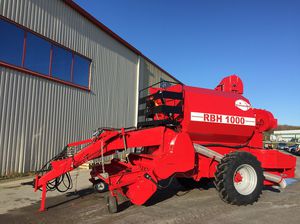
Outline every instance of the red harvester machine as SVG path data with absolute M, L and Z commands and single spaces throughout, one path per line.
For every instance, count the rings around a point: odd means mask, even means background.
M 92 166 L 90 181 L 94 184 L 104 181 L 108 185 L 110 193 L 107 199 L 108 211 L 117 213 L 118 199 L 119 194 L 127 197 L 133 204 L 140 205 L 144 204 L 161 187 L 160 180 L 177 178 L 181 184 L 189 180 L 199 181 L 203 178 L 214 178 L 214 183 L 221 198 L 228 203 L 238 205 L 251 204 L 258 200 L 264 185 L 279 185 L 284 188 L 286 184 L 284 179 L 294 177 L 296 161 L 294 157 L 272 150 L 263 150 L 263 132 L 276 128 L 278 122 L 269 111 L 252 108 L 249 100 L 243 97 L 243 84 L 239 77 L 233 75 L 223 79 L 214 90 L 192 87 L 179 84 L 164 88 L 148 87 L 149 95 L 140 98 L 139 105 L 139 122 L 137 128 L 121 129 L 99 129 L 92 138 L 79 142 L 68 144 L 64 151 L 49 162 L 37 175 L 35 181 L 35 190 L 42 189 L 41 212 L 45 209 L 46 190 L 58 189 L 59 184 L 63 182 L 63 177 L 73 170 L 84 163 L 97 158 L 101 158 L 123 150 L 131 150 L 125 160 L 113 159 L 108 163 L 101 163 Z M 80 152 L 68 156 L 66 149 L 82 145 Z

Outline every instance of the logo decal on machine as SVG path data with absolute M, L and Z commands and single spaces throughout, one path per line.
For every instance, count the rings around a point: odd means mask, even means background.
M 255 126 L 256 124 L 256 119 L 252 117 L 247 117 L 228 115 L 217 114 L 205 113 L 195 112 L 191 112 L 191 121 L 203 122 L 210 123 L 230 124 L 235 125 Z
M 251 105 L 245 101 L 240 99 L 235 101 L 235 106 L 240 109 L 244 111 L 248 111 L 251 107 Z

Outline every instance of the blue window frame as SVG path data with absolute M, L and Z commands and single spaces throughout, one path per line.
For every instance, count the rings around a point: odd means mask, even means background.
M 89 74 L 89 71 L 90 61 L 78 55 L 74 55 L 74 59 L 73 76 L 73 81 L 74 83 L 82 86 L 89 87 L 89 76 L 85 74 Z
M 68 81 L 70 82 L 71 80 L 72 60 L 73 60 L 72 53 L 69 51 L 60 47 L 53 45 L 52 48 L 52 76 L 61 80 Z
M 24 43 L 24 31 L 13 24 L 12 24 L 1 19 L 0 20 L 0 60 L 17 66 L 22 66 L 23 47 Z
M 38 72 L 42 74 L 49 75 L 50 57 L 51 44 L 47 41 L 33 34 L 29 33 L 27 33 L 26 40 L 26 54 L 24 62 L 24 67 L 33 71 Z
M 69 84 L 73 86 L 80 87 L 88 89 L 90 85 L 89 80 L 89 69 L 91 62 L 91 60 L 75 52 L 64 47 L 60 46 L 52 41 L 33 32 L 0 16 L 0 65 L 7 66 L 35 75 L 41 76 L 57 81 L 62 80 L 64 84 Z

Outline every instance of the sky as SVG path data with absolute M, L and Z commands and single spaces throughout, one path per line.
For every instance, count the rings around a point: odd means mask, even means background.
M 107 1 L 101 0 L 76 0 L 77 3 L 105 25 L 139 50 L 153 61 L 185 84 L 205 88 L 214 88 L 223 77 L 233 74 L 240 76 L 244 84 L 244 96 L 249 99 L 253 107 L 271 111 L 278 120 L 278 124 L 300 125 L 300 1 L 296 0 L 164 0 L 111 0 Z

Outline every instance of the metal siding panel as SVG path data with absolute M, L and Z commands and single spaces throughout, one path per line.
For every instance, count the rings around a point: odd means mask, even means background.
M 141 57 L 140 66 L 140 74 L 139 85 L 139 89 L 142 89 L 147 87 L 155 83 L 160 82 L 160 78 L 162 78 L 167 81 L 171 81 L 175 82 L 175 80 L 171 77 L 162 71 L 146 59 L 142 58 Z
M 91 91 L 89 92 L 75 88 L 6 68 L 0 67 L 0 113 L 0 175 L 5 175 L 17 172 L 24 172 L 36 170 L 44 163 L 60 151 L 64 145 L 71 141 L 75 141 L 89 137 L 93 130 L 101 126 L 126 127 L 135 125 L 136 103 L 137 71 L 138 56 L 126 47 L 112 38 L 68 6 L 61 0 L 0 0 L 0 14 L 40 34 L 92 59 L 91 69 Z M 173 81 L 170 77 L 145 59 L 141 58 L 139 69 L 139 89 L 160 81 L 160 77 Z
M 118 127 L 134 125 L 135 119 L 136 99 L 137 55 L 99 29 L 61 1 L 57 0 L 0 0 L 0 14 L 4 16 L 92 59 L 91 76 L 91 92 L 84 91 L 48 80 L 19 72 L 8 68 L 0 67 L 0 101 L 1 105 L 0 112 L 0 175 L 31 171 L 41 167 L 44 163 L 61 150 L 64 145 L 71 141 L 75 141 L 89 137 L 93 130 L 101 126 L 109 126 Z

